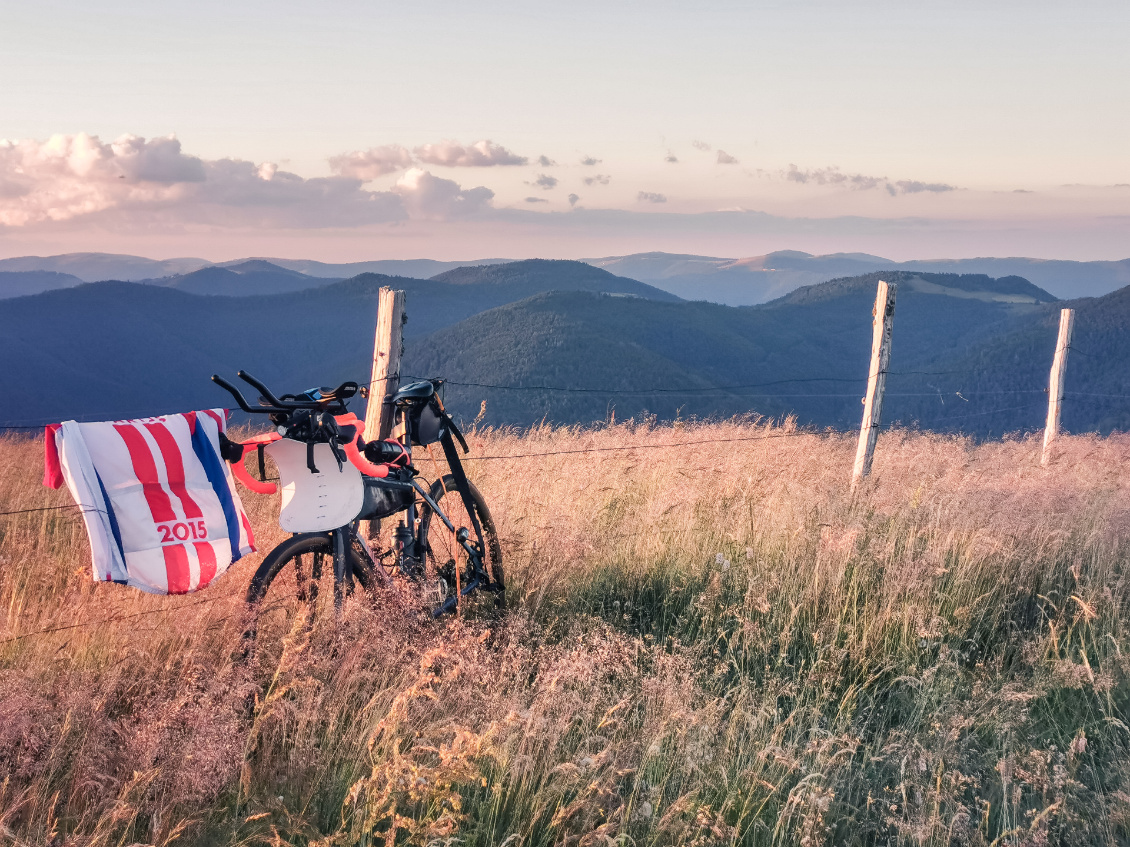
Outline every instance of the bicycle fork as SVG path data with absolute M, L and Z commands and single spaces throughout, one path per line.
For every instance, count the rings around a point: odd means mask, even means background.
M 352 591 L 352 570 L 348 565 L 346 554 L 348 540 L 346 528 L 338 528 L 331 533 L 333 556 L 334 590 L 334 599 L 335 617 L 340 619 L 345 596 Z

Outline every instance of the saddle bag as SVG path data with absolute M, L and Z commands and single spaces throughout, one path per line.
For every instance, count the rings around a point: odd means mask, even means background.
M 436 398 L 432 397 L 425 403 L 415 404 L 407 408 L 406 415 L 409 434 L 413 445 L 422 446 L 429 445 L 441 441 L 446 433 L 449 419 Z

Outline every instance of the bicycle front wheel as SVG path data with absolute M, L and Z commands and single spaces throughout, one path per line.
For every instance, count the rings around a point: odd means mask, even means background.
M 251 617 L 244 632 L 245 642 L 278 645 L 287 636 L 303 628 L 310 630 L 318 619 L 334 619 L 333 539 L 327 534 L 299 534 L 281 543 L 267 555 L 252 578 L 245 597 Z M 355 582 L 369 594 L 376 588 L 376 576 L 372 564 L 351 544 L 346 549 L 346 562 Z
M 465 527 L 470 533 L 469 542 L 482 548 L 482 559 L 486 582 L 477 590 L 461 598 L 460 605 L 493 607 L 496 612 L 505 608 L 506 599 L 501 547 L 494 521 L 481 494 L 473 484 L 468 483 L 471 507 L 483 532 L 480 543 L 465 503 L 459 493 L 453 475 L 449 474 L 432 484 L 430 495 L 457 530 Z M 440 518 L 425 504 L 422 509 L 416 546 L 423 561 L 425 578 L 438 600 L 436 609 L 452 605 L 458 588 L 465 589 L 476 577 L 474 568 L 466 551 Z

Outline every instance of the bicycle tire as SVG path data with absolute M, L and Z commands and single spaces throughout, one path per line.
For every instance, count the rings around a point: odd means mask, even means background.
M 298 534 L 282 542 L 267 555 L 252 578 L 245 597 L 251 616 L 244 633 L 244 640 L 249 643 L 256 641 L 267 615 L 280 610 L 283 623 L 270 629 L 281 629 L 280 635 L 290 631 L 294 624 L 290 620 L 296 614 L 305 614 L 307 627 L 312 627 L 321 607 L 333 608 L 333 551 L 331 535 L 325 534 Z M 377 577 L 370 562 L 351 545 L 345 553 L 355 580 L 367 593 L 372 593 L 377 583 Z M 295 576 L 294 588 L 280 585 L 280 577 L 289 564 Z M 311 560 L 307 568 L 305 560 L 308 556 Z
M 426 580 L 433 585 L 442 575 L 447 583 L 446 596 L 453 596 L 455 589 L 451 579 L 452 571 L 458 566 L 464 585 L 471 575 L 467 553 L 456 542 L 441 520 L 436 518 L 430 506 L 425 503 L 422 507 L 417 537 L 417 549 L 421 555 Z M 474 606 L 477 600 L 486 595 L 493 598 L 493 608 L 496 613 L 506 609 L 505 577 L 503 568 L 501 546 L 495 524 L 482 495 L 472 483 L 468 482 L 471 502 L 483 532 L 484 564 L 492 585 L 485 590 L 475 591 L 461 599 L 460 604 Z M 474 541 L 473 523 L 466 519 L 467 511 L 451 474 L 433 483 L 429 494 L 457 527 L 462 526 L 470 530 Z M 444 501 L 444 494 L 454 495 Z

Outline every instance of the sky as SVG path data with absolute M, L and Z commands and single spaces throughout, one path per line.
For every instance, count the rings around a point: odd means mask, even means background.
M 711 2 L 451 2 L 129 1 L 20 3 L 0 0 L 0 256 L 96 251 L 225 259 L 256 255 L 343 261 L 386 258 L 591 257 L 653 250 L 739 257 L 783 249 L 874 253 L 895 259 L 1019 255 L 1047 258 L 1122 259 L 1130 254 L 1130 3 L 1121 2 Z

